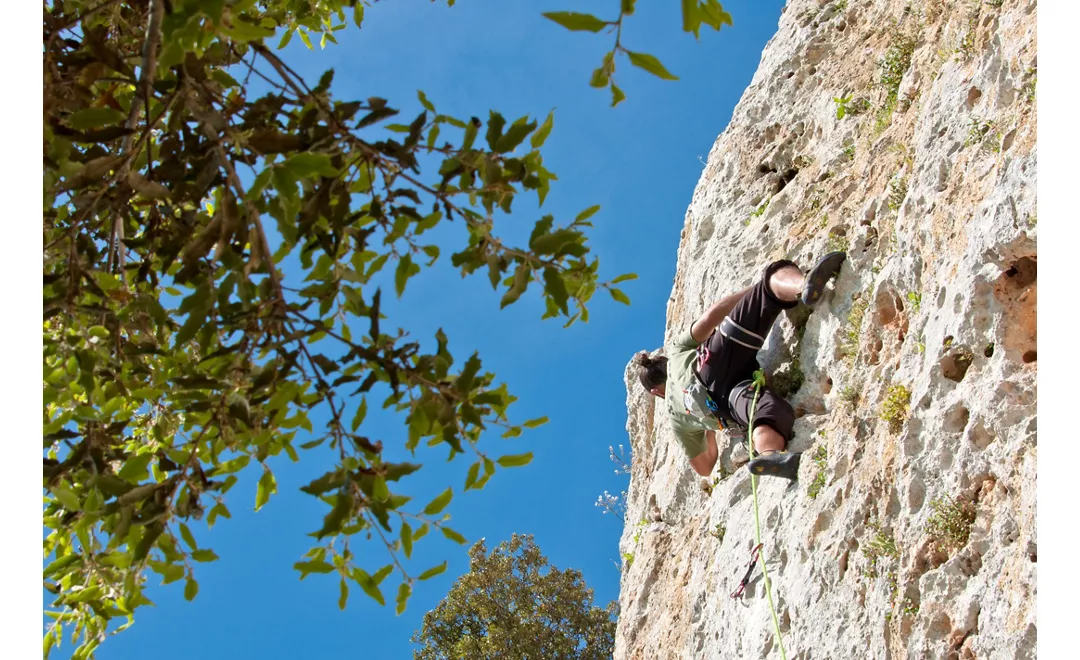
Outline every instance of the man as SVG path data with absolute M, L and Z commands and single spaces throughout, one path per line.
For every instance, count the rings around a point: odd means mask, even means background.
M 797 479 L 800 454 L 785 451 L 791 436 L 795 417 L 791 404 L 766 387 L 762 388 L 751 421 L 750 410 L 754 395 L 751 375 L 759 368 L 757 355 L 780 311 L 795 307 L 801 297 L 805 304 L 814 305 L 820 300 L 827 282 L 837 274 L 846 255 L 843 251 L 824 255 L 807 276 L 792 261 L 782 260 L 769 264 L 756 284 L 715 303 L 698 319 L 680 333 L 666 351 L 667 357 L 650 358 L 644 351 L 636 356 L 639 380 L 650 393 L 664 400 L 676 438 L 684 449 L 694 470 L 701 476 L 709 476 L 719 455 L 714 433 L 722 424 L 751 428 L 755 451 L 760 454 L 747 467 L 755 474 Z

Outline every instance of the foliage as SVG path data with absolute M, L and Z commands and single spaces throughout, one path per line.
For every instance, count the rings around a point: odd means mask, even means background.
M 823 444 L 817 448 L 812 456 L 813 461 L 818 471 L 814 478 L 808 486 L 807 493 L 812 500 L 816 498 L 827 481 L 827 449 Z
M 921 292 L 910 291 L 905 295 L 908 301 L 913 315 L 917 315 L 919 313 L 921 306 Z
M 761 216 L 765 213 L 771 200 L 771 197 L 765 197 L 755 209 L 751 211 L 748 217 L 744 222 L 745 225 L 749 225 L 752 220 Z
M 967 543 L 970 533 L 970 529 L 975 519 L 975 510 L 970 502 L 956 499 L 949 495 L 945 495 L 931 501 L 930 505 L 932 512 L 926 523 L 926 531 L 939 551 L 947 553 L 961 548 Z
M 396 612 L 403 611 L 415 581 L 436 576 L 447 564 L 414 570 L 408 563 L 415 543 L 433 531 L 458 544 L 467 541 L 446 524 L 453 486 L 428 503 L 414 503 L 400 491 L 424 466 L 384 459 L 384 440 L 370 436 L 364 421 L 370 406 L 382 405 L 404 422 L 403 445 L 414 457 L 422 444 L 472 461 L 462 489 L 482 489 L 498 469 L 526 465 L 532 453 L 497 455 L 483 442 L 493 430 L 510 439 L 547 419 L 511 423 L 509 407 L 516 399 L 476 355 L 457 360 L 442 329 L 423 341 L 395 328 L 382 310 L 389 287 L 400 298 L 414 277 L 445 257 L 464 276 L 484 272 L 506 308 L 532 288 L 545 299 L 544 317 L 587 322 L 587 304 L 600 287 L 622 304 L 630 301 L 615 285 L 635 277 L 630 273 L 603 283 L 585 237 L 595 205 L 564 223 L 547 214 L 536 221 L 526 244 L 505 240 L 500 231 L 519 194 L 534 192 L 542 205 L 556 176 L 545 167 L 541 151 L 555 117 L 509 119 L 492 110 L 485 121 L 442 114 L 421 90 L 417 99 L 423 111 L 394 124 L 398 112 L 384 99 L 337 100 L 331 70 L 310 86 L 276 53 L 298 35 L 305 45 L 335 43 L 350 22 L 362 25 L 366 4 L 357 0 L 232 2 L 64 0 L 43 6 L 43 385 L 44 587 L 57 596 L 46 612 L 45 654 L 69 632 L 78 658 L 89 658 L 105 636 L 131 625 L 136 609 L 150 603 L 143 590 L 150 571 L 166 584 L 182 581 L 189 601 L 198 593 L 194 565 L 217 557 L 199 541 L 200 521 L 211 527 L 238 505 L 233 488 L 243 470 L 258 475 L 257 488 L 238 501 L 266 507 L 278 489 L 274 463 L 281 458 L 327 461 L 325 473 L 302 489 L 327 507 L 311 533 L 315 545 L 295 567 L 302 574 L 332 574 L 340 583 L 340 606 L 345 608 L 351 583 L 383 605 L 390 575 L 397 573 Z M 731 22 L 715 1 L 683 3 L 684 30 Z M 357 535 L 386 548 L 384 562 L 356 551 Z M 655 60 L 634 53 L 630 61 L 652 72 Z M 633 12 L 632 0 L 621 0 L 621 17 Z
M 882 403 L 879 417 L 884 421 L 888 422 L 890 430 L 894 432 L 899 431 L 909 414 L 910 391 L 902 384 L 894 384 L 888 389 L 885 399 Z
M 707 534 L 718 540 L 718 542 L 722 544 L 727 532 L 726 526 L 722 523 L 717 523 L 713 529 L 708 531 Z
M 609 88 L 612 95 L 612 106 L 616 106 L 626 98 L 624 92 L 615 84 L 616 56 L 625 55 L 631 64 L 665 80 L 678 80 L 677 76 L 668 71 L 656 57 L 647 53 L 631 51 L 622 45 L 622 32 L 624 20 L 634 13 L 636 0 L 619 0 L 619 16 L 612 20 L 604 20 L 590 14 L 564 11 L 543 13 L 545 17 L 572 31 L 583 31 L 597 33 L 606 29 L 615 33 L 615 41 L 611 50 L 604 55 L 600 66 L 593 71 L 589 84 L 595 88 Z M 684 32 L 692 33 L 699 39 L 701 26 L 705 25 L 718 32 L 722 25 L 732 26 L 732 18 L 717 0 L 683 0 L 681 4 L 682 10 L 682 27 Z
M 863 546 L 863 552 L 869 562 L 864 574 L 867 578 L 875 578 L 880 574 L 881 564 L 884 560 L 895 559 L 899 557 L 899 551 L 893 538 L 877 522 L 871 521 L 868 525 L 872 534 Z
M 861 97 L 852 101 L 852 95 L 848 95 L 843 97 L 834 97 L 833 100 L 836 104 L 836 118 L 839 120 L 850 114 L 854 116 L 861 114 L 870 108 L 870 102 L 868 99 Z
M 488 553 L 482 540 L 470 549 L 470 571 L 456 581 L 443 601 L 424 616 L 422 628 L 413 637 L 413 642 L 422 646 L 412 656 L 418 660 L 462 660 L 476 658 L 583 660 L 610 658 L 613 651 L 616 603 L 612 602 L 605 608 L 594 606 L 592 590 L 586 586 L 579 571 L 569 569 L 561 571 L 550 565 L 530 535 L 515 535 Z
M 903 31 L 898 24 L 891 32 L 891 42 L 885 54 L 879 62 L 879 84 L 885 89 L 887 101 L 895 101 L 897 97 L 904 74 L 911 65 L 912 56 L 918 43 L 916 35 Z
M 845 357 L 854 358 L 858 353 L 861 328 L 869 303 L 866 294 L 856 294 L 853 298 L 851 307 L 847 315 L 841 337 L 841 352 Z
M 995 122 L 989 119 L 983 119 L 979 117 L 972 117 L 969 126 L 969 131 L 964 143 L 964 147 L 973 146 L 979 146 L 981 150 L 994 153 L 1000 152 L 1000 143 L 1002 136 Z
M 888 208 L 894 211 L 898 211 L 907 195 L 908 189 L 908 182 L 905 176 L 900 178 L 894 178 L 889 184 Z
M 850 384 L 843 386 L 840 392 L 840 399 L 853 408 L 856 407 L 860 398 L 860 387 Z

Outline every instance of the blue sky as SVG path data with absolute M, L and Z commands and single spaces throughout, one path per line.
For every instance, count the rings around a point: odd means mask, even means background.
M 512 120 L 527 113 L 541 120 L 554 107 L 556 125 L 544 148 L 545 165 L 559 176 L 542 210 L 565 222 L 592 204 L 602 205 L 589 240 L 605 279 L 630 271 L 640 278 L 621 286 L 634 303 L 626 308 L 599 291 L 590 308 L 590 321 L 565 330 L 557 320 L 540 321 L 544 306 L 534 290 L 502 312 L 485 276 L 463 281 L 449 264 L 449 248 L 440 264 L 411 280 L 403 299 L 384 306 L 384 327 L 404 327 L 425 342 L 442 326 L 459 364 L 474 350 L 520 400 L 511 409 L 515 422 L 546 415 L 551 423 L 509 441 L 493 433 L 482 443 L 495 455 L 533 451 L 530 466 L 498 472 L 483 491 L 460 492 L 469 461 L 445 462 L 445 448 L 417 454 L 426 467 L 401 489 L 421 505 L 450 484 L 455 488 L 451 525 L 472 542 L 484 536 L 491 548 L 515 532 L 532 533 L 554 566 L 581 569 L 600 606 L 618 597 L 618 521 L 593 506 L 601 491 L 619 492 L 627 486 L 608 458 L 608 445 L 626 444 L 623 369 L 634 352 L 661 343 L 683 218 L 708 152 L 756 69 L 763 46 L 774 33 L 783 2 L 724 2 L 735 23 L 718 34 L 705 29 L 699 42 L 682 32 L 678 2 L 642 2 L 624 27 L 623 45 L 655 55 L 682 80 L 663 82 L 621 60 L 617 78 L 629 99 L 612 110 L 608 92 L 588 87 L 588 78 L 614 37 L 569 32 L 539 16 L 544 10 L 590 11 L 607 18 L 618 2 L 467 0 L 453 7 L 416 0 L 377 3 L 368 9 L 364 29 L 338 33 L 340 45 L 310 52 L 295 38 L 285 58 L 313 84 L 325 68 L 336 69 L 333 91 L 338 100 L 383 96 L 409 120 L 420 110 L 415 91 L 422 88 L 441 113 L 486 118 L 490 108 Z M 301 582 L 291 565 L 303 556 L 326 508 L 297 489 L 329 467 L 316 453 L 293 465 L 283 456 L 273 461 L 279 492 L 261 512 L 253 512 L 256 473 L 249 471 L 227 497 L 233 518 L 196 531 L 201 545 L 212 547 L 221 559 L 198 567 L 199 596 L 192 604 L 183 600 L 181 583 L 148 591 L 158 607 L 139 610 L 136 625 L 100 648 L 98 658 L 135 659 L 152 652 L 157 660 L 192 657 L 288 658 L 346 653 L 372 659 L 411 657 L 409 637 L 467 567 L 466 550 L 436 535 L 419 542 L 409 568 L 414 574 L 449 558 L 449 571 L 417 586 L 404 615 L 376 605 L 354 585 L 346 611 L 337 609 L 338 581 L 316 574 Z M 404 458 L 404 426 L 391 416 L 374 410 L 364 424 L 368 435 L 385 441 L 390 459 Z M 515 202 L 515 214 L 503 220 L 510 233 L 528 232 L 541 214 L 532 197 Z M 373 570 L 388 562 L 379 543 L 355 545 L 361 565 Z M 397 579 L 390 577 L 383 590 L 392 601 Z

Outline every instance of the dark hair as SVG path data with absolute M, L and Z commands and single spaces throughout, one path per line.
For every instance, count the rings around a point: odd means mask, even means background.
M 638 367 L 638 377 L 641 384 L 646 390 L 650 390 L 665 383 L 667 376 L 667 358 L 662 356 L 651 357 L 647 352 L 643 351 L 635 355 L 634 362 Z

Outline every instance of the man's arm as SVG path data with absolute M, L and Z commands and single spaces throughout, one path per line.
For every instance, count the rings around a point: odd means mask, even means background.
M 751 287 L 747 288 L 739 292 L 725 297 L 715 303 L 697 320 L 691 326 L 690 332 L 693 339 L 699 343 L 704 342 L 741 299 L 749 292 Z
M 714 467 L 718 457 L 718 450 L 714 431 L 705 431 L 706 443 L 706 447 L 705 451 L 690 460 L 691 467 L 701 476 L 706 477 L 710 475 Z

